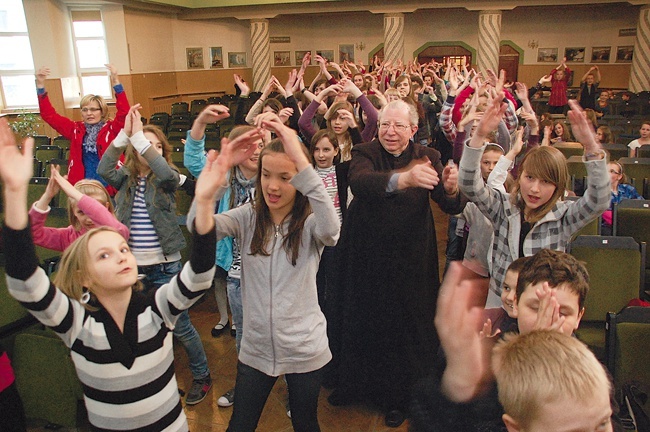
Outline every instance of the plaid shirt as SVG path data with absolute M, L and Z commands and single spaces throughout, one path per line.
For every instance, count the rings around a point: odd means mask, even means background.
M 480 162 L 485 146 L 481 148 L 466 147 L 460 162 L 459 171 L 459 185 L 461 192 L 477 205 L 483 214 L 492 222 L 495 237 L 492 247 L 492 270 L 490 288 L 499 295 L 506 272 L 510 264 L 519 257 L 519 244 L 521 228 L 521 218 L 519 208 L 511 203 L 509 195 L 486 186 L 481 177 Z M 560 201 L 540 220 L 536 222 L 524 240 L 523 247 L 524 256 L 531 256 L 543 249 L 564 251 L 573 234 L 608 209 L 610 198 L 610 184 L 606 159 L 585 162 L 589 181 L 584 196 L 575 201 Z

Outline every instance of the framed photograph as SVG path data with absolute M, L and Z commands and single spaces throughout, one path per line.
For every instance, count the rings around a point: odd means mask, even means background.
M 186 48 L 186 52 L 187 68 L 190 69 L 204 69 L 203 48 L 198 47 L 196 48 Z
M 329 62 L 333 62 L 334 60 L 334 51 L 332 50 L 318 50 L 317 49 L 316 54 L 319 55 L 325 59 Z
M 573 48 L 569 47 L 565 49 L 564 57 L 565 56 L 567 62 L 585 62 L 585 48 L 583 47 Z
M 630 63 L 632 62 L 634 47 L 632 46 L 621 46 L 617 47 L 616 59 L 616 63 Z
M 310 51 L 306 51 L 302 50 L 304 51 L 295 51 L 295 64 L 296 66 L 300 66 L 302 65 L 302 61 L 304 57 L 306 54 L 312 52 Z
M 290 59 L 290 51 L 274 51 L 274 66 L 291 66 Z
M 609 63 L 611 50 L 611 47 L 593 47 L 592 50 L 591 63 Z
M 228 54 L 228 58 L 229 68 L 244 67 L 246 66 L 246 52 L 229 52 Z
M 558 61 L 558 48 L 538 48 L 538 52 L 537 61 L 540 62 L 547 62 L 554 63 Z
M 341 63 L 342 64 L 346 59 L 349 63 L 350 62 L 354 63 L 355 59 L 354 52 L 354 44 L 341 44 L 337 47 L 339 47 L 339 63 Z
M 223 62 L 222 47 L 210 47 L 210 68 L 223 68 L 224 66 Z

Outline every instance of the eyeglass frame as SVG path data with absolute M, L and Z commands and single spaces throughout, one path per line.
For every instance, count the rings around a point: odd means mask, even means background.
M 92 112 L 93 113 L 98 111 L 102 111 L 102 109 L 101 108 L 89 107 L 83 107 L 85 108 L 81 108 L 81 112 L 84 113 Z
M 405 132 L 409 129 L 411 129 L 412 131 L 413 125 L 407 124 L 409 125 L 406 125 L 388 122 L 377 122 L 378 129 L 387 131 L 392 127 L 395 132 Z

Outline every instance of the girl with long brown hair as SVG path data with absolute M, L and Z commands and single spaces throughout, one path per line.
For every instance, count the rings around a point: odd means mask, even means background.
M 321 254 L 325 246 L 334 246 L 339 236 L 339 220 L 332 202 L 320 178 L 311 165 L 308 152 L 295 133 L 274 114 L 266 113 L 257 118 L 257 126 L 273 131 L 278 138 L 265 146 L 260 155 L 254 202 L 214 215 L 218 237 L 235 236 L 241 246 L 242 271 L 241 284 L 244 322 L 235 389 L 234 408 L 228 430 L 251 432 L 255 430 L 269 394 L 278 377 L 284 373 L 288 385 L 293 427 L 298 432 L 318 431 L 317 407 L 323 368 L 332 358 L 326 333 L 326 320 L 318 304 L 316 278 Z M 207 195 L 220 197 L 227 189 L 227 172 L 255 151 L 252 144 L 246 152 L 216 154 L 211 151 L 201 176 L 210 174 L 212 187 Z M 194 205 L 187 219 L 191 227 Z

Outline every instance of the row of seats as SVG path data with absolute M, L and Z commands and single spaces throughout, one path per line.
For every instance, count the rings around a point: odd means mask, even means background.
M 614 236 L 580 235 L 572 241 L 567 251 L 585 263 L 590 276 L 590 288 L 585 305 L 585 312 L 576 334 L 607 366 L 612 375 L 617 392 L 626 383 L 635 380 L 650 386 L 650 352 L 647 348 L 650 341 L 650 308 L 627 306 L 631 300 L 639 298 L 648 301 L 650 297 L 650 263 L 646 248 L 650 238 L 650 201 L 634 200 L 624 200 L 614 208 Z
M 645 199 L 650 199 L 650 158 L 642 158 L 616 157 L 615 154 L 610 152 L 611 160 L 616 160 L 622 167 L 629 181 Z M 582 156 L 583 148 L 563 148 L 557 147 L 564 153 L 567 158 L 567 163 L 571 181 L 570 189 L 577 193 L 580 190 L 584 190 L 587 185 L 587 172 Z

